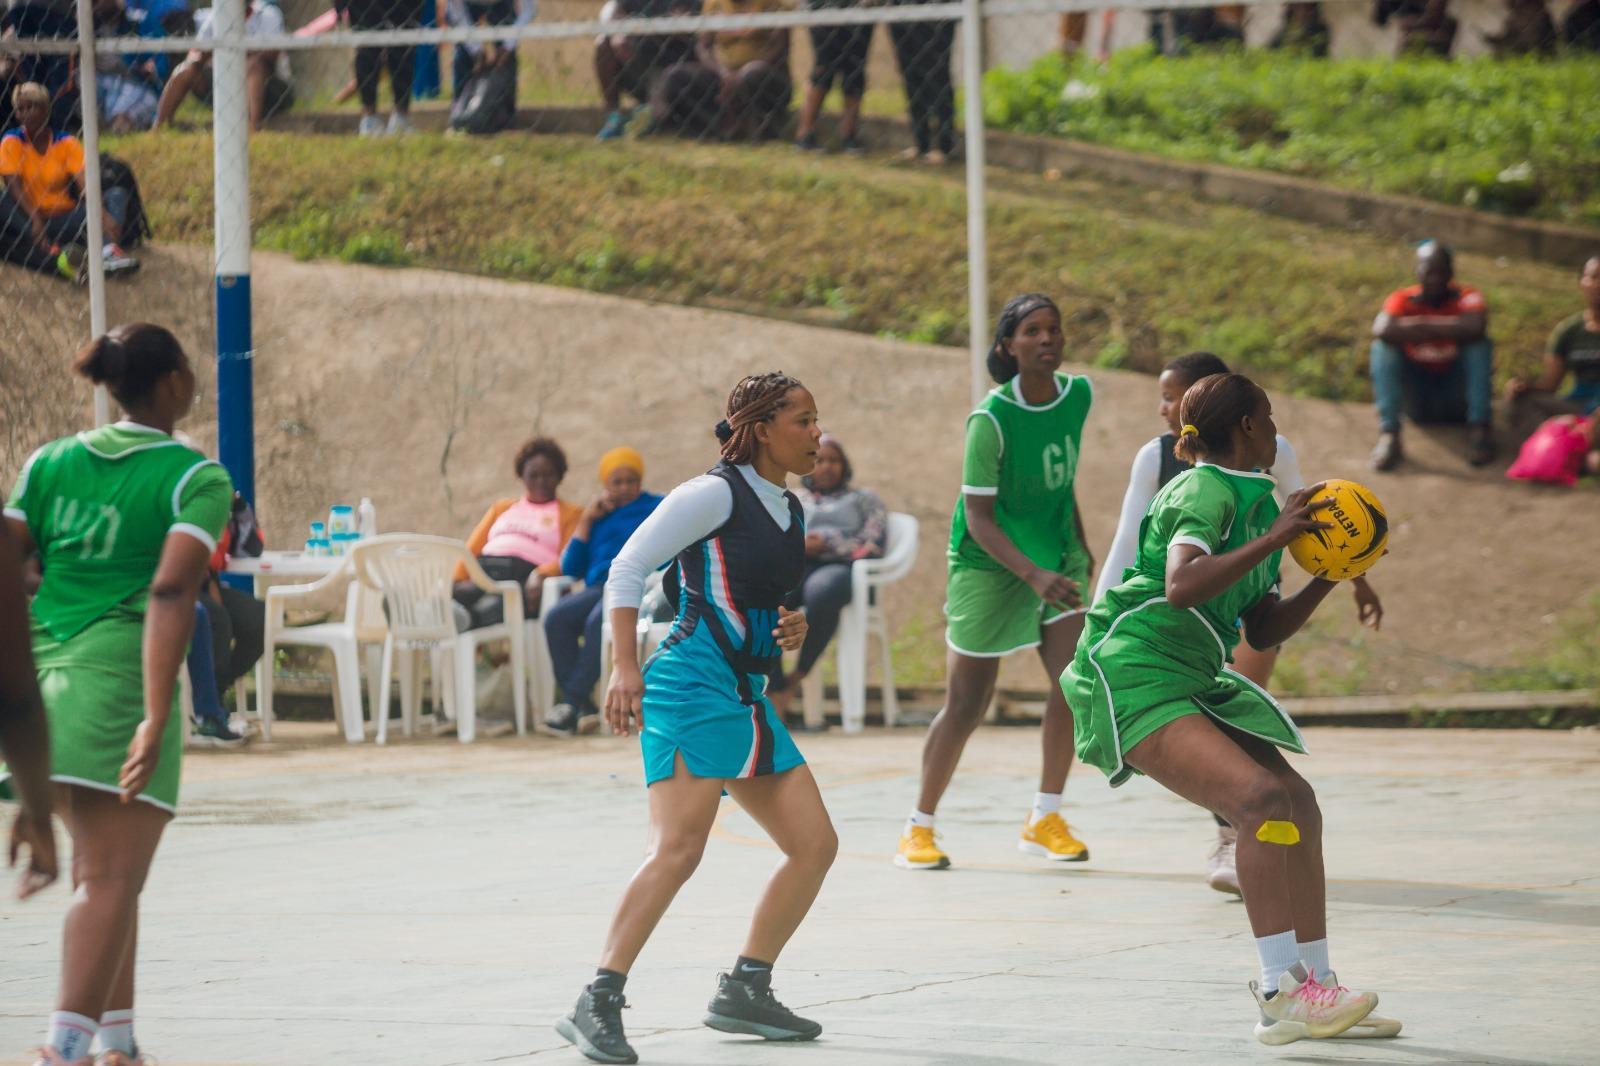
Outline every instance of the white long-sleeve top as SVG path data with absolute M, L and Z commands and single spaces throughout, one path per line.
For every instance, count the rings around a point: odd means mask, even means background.
M 606 584 L 606 611 L 627 607 L 638 608 L 643 600 L 646 577 L 690 545 L 716 530 L 731 518 L 733 507 L 732 488 L 723 478 L 705 473 L 675 487 L 635 531 L 613 561 Z M 748 464 L 736 466 L 781 530 L 787 530 L 792 520 L 784 488 L 763 478 Z
M 1109 589 L 1121 583 L 1124 570 L 1134 564 L 1137 556 L 1139 531 L 1143 518 L 1159 488 L 1161 438 L 1157 437 L 1143 445 L 1134 458 L 1115 536 L 1097 577 L 1094 599 L 1097 603 Z M 1276 481 L 1275 495 L 1281 507 L 1288 494 L 1305 485 L 1294 449 L 1286 438 L 1279 434 L 1277 438 L 1277 456 L 1275 464 L 1269 472 Z

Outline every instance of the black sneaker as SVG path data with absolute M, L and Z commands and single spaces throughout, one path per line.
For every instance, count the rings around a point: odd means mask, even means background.
M 225 719 L 205 718 L 197 721 L 190 738 L 191 745 L 202 747 L 235 748 L 244 746 L 248 741 L 248 737 L 233 730 Z
M 843 139 L 841 143 L 841 149 L 846 153 L 852 155 L 860 155 L 864 153 L 865 149 L 865 145 L 858 136 L 852 135 Z
M 723 1032 L 752 1035 L 775 1041 L 810 1041 L 820 1035 L 823 1029 L 818 1023 L 799 1017 L 778 1001 L 767 984 L 741 981 L 726 974 L 720 974 L 717 991 L 709 1005 L 703 1021 L 706 1026 Z
M 571 1015 L 561 1018 L 554 1026 L 557 1032 L 572 1043 L 590 1060 L 601 1063 L 636 1064 L 639 1058 L 626 1039 L 620 1011 L 628 1005 L 622 993 L 598 990 L 587 985 L 581 994 Z
M 576 735 L 580 714 L 579 708 L 569 703 L 557 703 L 545 718 L 545 724 L 550 731 L 559 735 L 570 736 Z
M 1475 467 L 1486 465 L 1494 460 L 1495 454 L 1495 444 L 1491 427 L 1486 424 L 1478 424 L 1470 427 L 1467 457 L 1469 464 Z
M 795 144 L 796 149 L 805 152 L 821 152 L 825 149 L 814 131 L 796 139 Z

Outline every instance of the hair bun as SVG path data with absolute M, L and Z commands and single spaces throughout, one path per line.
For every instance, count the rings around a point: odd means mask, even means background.
M 718 422 L 714 428 L 714 432 L 716 437 L 720 443 L 725 444 L 733 437 L 733 430 L 728 420 L 724 419 Z

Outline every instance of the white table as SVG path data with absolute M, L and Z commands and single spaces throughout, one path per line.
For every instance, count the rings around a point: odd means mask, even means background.
M 314 580 L 331 574 L 345 562 L 346 557 L 314 556 L 302 551 L 266 551 L 259 557 L 231 557 L 225 569 L 225 573 L 251 576 L 255 582 L 257 595 L 261 593 L 265 583 L 270 580 Z

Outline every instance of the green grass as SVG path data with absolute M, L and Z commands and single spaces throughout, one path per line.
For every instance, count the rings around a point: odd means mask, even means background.
M 943 344 L 962 344 L 967 333 L 965 202 L 960 170 L 893 167 L 881 159 L 803 158 L 789 148 L 695 145 L 663 138 L 597 147 L 588 137 L 507 135 L 487 141 L 426 135 L 389 141 L 268 132 L 252 140 L 251 190 L 256 246 L 299 256 L 394 266 L 423 266 L 786 317 Z M 989 186 L 991 289 L 996 305 L 1013 291 L 1048 289 L 1064 303 L 1072 357 L 1104 365 L 1150 370 L 1183 349 L 1210 347 L 1280 389 L 1333 398 L 1365 398 L 1367 329 L 1385 293 L 1409 280 L 1409 247 L 1151 190 L 995 172 Z M 1552 267 L 1463 254 L 1459 273 L 1488 294 L 1502 373 L 1531 370 L 1553 323 L 1576 307 L 1576 279 Z M 121 138 L 113 146 L 136 170 L 160 240 L 207 244 L 211 238 L 210 140 L 205 135 L 170 132 Z
M 1268 50 L 1205 51 L 1175 60 L 1134 48 L 1117 54 L 1104 66 L 1049 54 L 1023 70 L 992 69 L 985 77 L 985 108 L 992 126 L 1063 136 L 1182 159 L 1266 169 L 1380 192 L 1411 195 L 1488 210 L 1600 226 L 1600 63 L 1586 58 L 1448 61 L 1424 58 L 1323 60 Z

